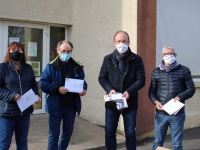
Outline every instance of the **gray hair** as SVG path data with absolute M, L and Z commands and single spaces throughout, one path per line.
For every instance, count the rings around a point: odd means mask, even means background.
M 163 54 L 165 50 L 166 49 L 170 49 L 174 51 L 175 54 L 175 50 L 173 46 L 167 45 L 163 47 L 162 52 Z
M 68 43 L 70 46 L 72 51 L 73 49 L 73 45 L 70 41 L 64 40 L 59 42 L 58 41 L 57 48 L 58 49 L 60 49 L 60 46 L 64 43 Z

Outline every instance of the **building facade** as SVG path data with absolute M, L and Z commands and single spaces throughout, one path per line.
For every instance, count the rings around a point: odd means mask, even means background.
M 105 93 L 98 83 L 98 76 L 102 61 L 104 56 L 110 53 L 114 50 L 113 37 L 117 30 L 124 30 L 128 32 L 130 36 L 130 47 L 133 52 L 139 54 L 143 59 L 145 65 L 146 77 L 147 81 L 145 86 L 139 93 L 139 107 L 137 121 L 137 128 L 138 138 L 142 138 L 148 136 L 152 136 L 154 128 L 154 107 L 150 102 L 148 95 L 148 90 L 150 82 L 152 70 L 156 67 L 156 64 L 159 59 L 159 54 L 161 51 L 157 38 L 162 28 L 157 28 L 161 26 L 157 21 L 159 12 L 157 7 L 162 8 L 164 4 L 154 0 L 109 0 L 105 1 L 97 0 L 41 0 L 22 0 L 10 1 L 0 0 L 0 61 L 3 61 L 8 44 L 14 41 L 18 41 L 24 45 L 28 62 L 33 66 L 37 82 L 40 78 L 40 75 L 46 64 L 56 56 L 56 45 L 58 41 L 65 39 L 71 41 L 74 45 L 72 56 L 83 64 L 85 68 L 86 78 L 89 88 L 86 96 L 82 98 L 82 108 L 81 117 L 85 119 L 100 125 L 104 125 L 105 110 L 103 96 Z M 186 104 L 187 118 L 185 128 L 200 126 L 200 112 L 198 108 L 200 92 L 199 72 L 193 76 L 197 89 L 196 94 Z M 42 104 L 34 104 L 35 109 L 34 113 L 44 113 L 44 107 L 45 103 L 44 94 L 42 94 Z M 123 132 L 123 122 L 120 118 L 118 129 Z M 195 3 L 200 3 L 196 0 L 191 0 Z M 183 0 L 176 0 L 178 4 Z M 190 0 L 184 0 L 185 4 Z M 182 63 L 187 65 L 186 61 Z

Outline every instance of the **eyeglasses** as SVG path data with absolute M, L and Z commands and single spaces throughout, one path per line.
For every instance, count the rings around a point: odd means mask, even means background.
M 60 53 L 63 54 L 69 54 L 73 51 L 69 50 L 61 50 Z
M 169 55 L 171 56 L 175 56 L 177 54 L 175 53 L 163 53 L 164 56 Z
M 114 42 L 119 43 L 125 43 L 130 41 L 121 40 L 123 41 L 119 40 Z

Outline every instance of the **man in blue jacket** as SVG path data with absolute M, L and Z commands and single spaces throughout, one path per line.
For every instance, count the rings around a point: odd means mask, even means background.
M 145 84 L 145 74 L 143 62 L 141 57 L 132 52 L 129 46 L 130 42 L 128 33 L 124 31 L 118 31 L 114 36 L 114 44 L 116 48 L 112 53 L 104 57 L 104 59 L 99 75 L 99 82 L 107 94 L 116 94 L 116 92 L 120 92 L 127 101 L 128 107 L 122 110 L 118 110 L 115 102 L 110 101 L 105 103 L 106 111 L 105 136 L 105 143 L 108 150 L 116 150 L 116 132 L 118 124 L 120 113 L 123 117 L 126 137 L 126 146 L 127 150 L 136 150 L 136 134 L 135 130 L 136 126 L 136 117 L 138 106 L 138 92 Z
M 172 138 L 173 150 L 182 150 L 183 148 L 182 146 L 183 132 L 185 117 L 185 111 L 184 107 L 176 114 L 169 115 L 168 113 L 163 110 L 163 105 L 172 99 L 175 101 L 179 101 L 183 103 L 188 99 L 194 95 L 195 91 L 195 86 L 189 68 L 182 65 L 177 62 L 176 59 L 177 54 L 172 46 L 164 46 L 162 53 L 162 57 L 163 59 L 157 68 L 153 70 L 151 79 L 151 83 L 149 89 L 149 97 L 151 101 L 156 107 L 155 122 L 155 137 L 153 146 L 152 150 L 156 150 L 158 146 L 163 146 L 168 127 L 170 127 L 171 136 Z
M 78 62 L 74 60 L 71 56 L 73 47 L 72 43 L 68 41 L 60 41 L 57 46 L 57 50 L 58 56 L 50 63 L 46 67 L 42 74 L 40 81 L 40 87 L 43 92 L 46 93 L 46 102 L 45 109 L 49 116 L 49 131 L 48 146 L 48 150 L 63 150 L 67 149 L 73 130 L 76 112 L 80 115 L 81 107 L 81 101 L 80 96 L 85 96 L 87 88 L 87 84 L 84 80 L 83 91 L 80 93 L 73 93 L 68 91 L 65 87 L 65 78 L 82 79 L 83 81 L 85 76 L 84 73 L 83 66 Z M 62 134 L 59 141 L 61 119 L 63 121 Z

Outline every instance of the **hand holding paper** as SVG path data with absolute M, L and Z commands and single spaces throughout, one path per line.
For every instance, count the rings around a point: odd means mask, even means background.
M 172 99 L 164 105 L 163 106 L 163 110 L 164 110 L 170 115 L 174 114 L 174 116 L 177 112 L 178 114 L 178 112 L 185 104 L 182 103 L 178 101 L 174 101 L 174 99 Z
M 36 95 L 35 94 L 31 88 L 29 91 L 28 91 L 23 95 L 21 97 L 18 101 L 17 99 L 17 103 L 22 113 L 26 108 L 27 108 L 37 101 L 38 99 Z
M 77 79 L 65 78 L 65 88 L 68 89 L 69 92 L 80 93 L 82 93 L 83 89 L 84 80 Z

